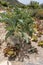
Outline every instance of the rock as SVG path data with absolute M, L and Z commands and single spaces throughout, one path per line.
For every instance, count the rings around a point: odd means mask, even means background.
M 11 62 L 6 60 L 7 61 L 2 61 L 0 64 L 1 65 L 12 65 Z

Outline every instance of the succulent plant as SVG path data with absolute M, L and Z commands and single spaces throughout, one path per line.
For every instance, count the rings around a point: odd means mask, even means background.
M 38 43 L 38 47 L 39 46 L 43 47 L 43 41 L 39 41 Z

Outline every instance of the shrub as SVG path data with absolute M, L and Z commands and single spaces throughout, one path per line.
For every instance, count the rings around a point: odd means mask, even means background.
M 41 8 L 40 7 L 39 2 L 35 1 L 31 1 L 29 6 L 33 9 Z
M 43 9 L 39 9 L 36 14 L 36 17 L 40 19 L 43 19 Z
M 5 1 L 0 1 L 1 6 L 8 7 L 9 3 Z
M 8 30 L 8 33 L 6 34 L 6 38 L 9 37 L 9 36 L 14 34 L 15 36 L 19 36 L 20 37 L 21 36 L 22 38 L 26 39 L 26 37 L 25 36 L 27 36 L 27 39 L 28 39 L 28 36 L 32 36 L 32 33 L 33 33 L 33 27 L 32 26 L 34 22 L 31 16 L 29 15 L 28 11 L 25 11 L 25 10 L 16 7 L 16 8 L 14 8 L 13 12 L 9 12 L 9 11 L 5 13 L 1 13 L 0 15 L 1 15 L 2 18 L 0 19 L 0 21 L 2 21 L 6 23 L 6 29 Z M 25 35 L 25 34 L 27 34 Z M 25 37 L 25 38 L 24 37 Z

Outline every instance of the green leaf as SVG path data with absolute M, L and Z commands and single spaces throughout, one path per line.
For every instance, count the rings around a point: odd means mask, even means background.
M 13 32 L 12 30 L 10 31 L 8 31 L 6 35 L 5 40 L 14 33 Z

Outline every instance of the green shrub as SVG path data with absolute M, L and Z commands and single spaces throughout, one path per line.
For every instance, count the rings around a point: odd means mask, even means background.
M 27 11 L 25 11 L 24 9 L 21 9 L 17 7 L 13 10 L 13 12 L 10 12 L 9 11 L 5 13 L 0 14 L 2 18 L 0 19 L 1 23 L 2 21 L 6 23 L 6 28 L 8 30 L 8 33 L 6 34 L 6 38 L 9 37 L 9 36 L 14 34 L 15 36 L 22 36 L 23 38 L 26 39 L 26 38 L 24 38 L 25 36 L 24 35 L 26 33 L 26 35 L 28 35 L 28 36 L 32 36 L 32 33 L 33 33 L 33 27 L 32 26 L 34 22 L 32 18 Z M 28 38 L 28 37 L 27 38 Z
M 0 1 L 1 6 L 8 7 L 9 3 L 5 1 Z
M 29 6 L 31 7 L 29 8 L 35 9 L 39 9 L 40 7 L 39 2 L 35 1 L 31 1 Z

